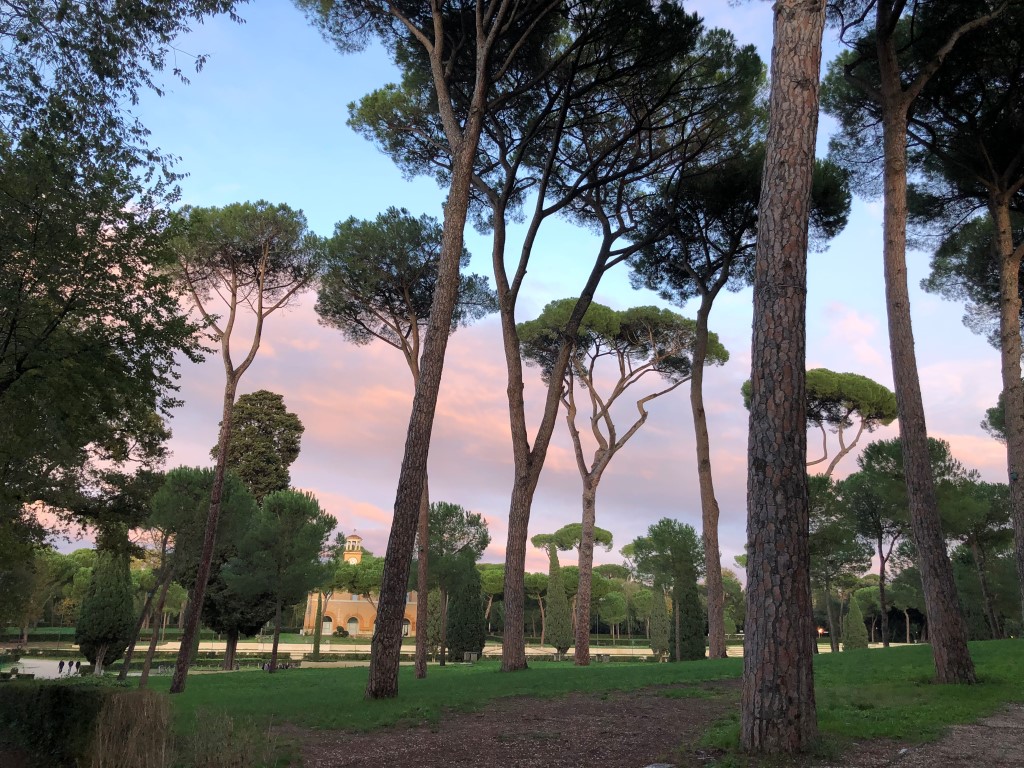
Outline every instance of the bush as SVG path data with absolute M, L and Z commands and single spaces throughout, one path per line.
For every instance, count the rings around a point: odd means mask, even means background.
M 868 648 L 868 636 L 861 609 L 856 598 L 851 597 L 849 604 L 849 610 L 845 620 L 843 635 L 843 650 L 847 651 Z
M 334 636 L 344 638 L 349 636 L 348 630 L 343 627 L 338 627 L 333 631 Z

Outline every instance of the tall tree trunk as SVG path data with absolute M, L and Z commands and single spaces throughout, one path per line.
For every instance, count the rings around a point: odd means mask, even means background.
M 150 671 L 158 642 L 158 633 L 154 631 L 150 640 L 140 677 L 139 688 L 145 688 L 147 684 Z M 162 579 L 159 596 L 154 612 L 158 615 L 163 614 L 166 598 L 172 578 L 172 569 L 168 568 L 167 572 Z
M 122 666 L 117 678 L 120 682 L 126 679 L 137 642 L 146 617 L 149 615 L 155 593 L 159 585 L 157 582 L 147 593 L 145 601 L 133 631 L 132 638 L 126 650 Z
M 109 643 L 104 643 L 99 645 L 96 651 L 96 658 L 94 664 L 94 670 L 93 674 L 98 677 L 103 675 L 105 667 L 105 656 Z
M 193 643 L 198 637 L 202 605 L 211 570 L 225 477 L 228 451 L 231 441 L 233 408 L 239 378 L 231 372 L 229 357 L 223 356 L 226 370 L 226 382 L 224 391 L 221 426 L 218 439 L 218 450 L 211 499 L 207 517 L 202 550 L 194 586 L 189 597 L 186 616 L 170 690 L 172 694 L 181 693 L 185 687 Z
M 879 567 L 879 598 L 881 617 L 882 646 L 888 648 L 890 644 L 889 637 L 888 612 L 886 594 L 887 572 L 887 565 L 888 557 L 882 557 L 882 546 L 880 540 L 878 549 L 880 562 Z
M 714 489 L 711 464 L 709 436 L 703 397 L 703 376 L 708 344 L 708 319 L 713 298 L 704 294 L 696 316 L 695 339 L 692 355 L 690 390 L 690 401 L 696 441 L 697 470 L 701 497 L 702 519 L 702 541 L 704 554 L 707 595 L 709 658 L 726 658 L 724 603 L 725 599 L 718 534 L 720 512 Z
M 996 246 L 1000 261 L 1000 337 L 1001 367 L 1011 513 L 1014 535 L 1014 547 L 1021 604 L 1024 612 L 1024 386 L 1021 379 L 1021 364 L 1022 344 L 1020 326 L 1021 298 L 1019 292 L 1019 279 L 1024 245 L 1014 247 L 1008 200 L 1004 194 L 989 201 L 989 207 L 996 229 Z
M 831 592 L 826 583 L 824 598 L 826 606 L 826 613 L 829 625 L 830 643 L 830 648 L 833 653 L 839 653 L 839 636 L 836 624 L 835 614 Z
M 542 598 L 538 595 L 537 599 L 541 618 L 541 627 L 540 644 L 545 645 L 546 625 L 546 617 Z
M 985 561 L 985 555 L 975 536 L 971 536 L 970 545 L 978 576 L 986 618 L 990 628 L 992 639 L 1001 639 L 1001 633 L 994 606 L 994 602 L 986 574 Z
M 395 697 L 398 691 L 398 676 L 406 595 L 412 552 L 426 480 L 430 440 L 452 317 L 459 287 L 459 263 L 463 248 L 463 232 L 467 217 L 471 176 L 480 130 L 479 115 L 475 115 L 475 125 L 467 125 L 464 138 L 458 143 L 453 159 L 452 180 L 445 208 L 441 253 L 439 258 L 437 279 L 421 359 L 420 375 L 414 397 L 396 497 L 393 521 L 387 549 L 371 649 L 370 669 L 365 696 L 370 699 Z
M 274 632 L 272 644 L 272 652 L 269 667 L 269 672 L 274 673 L 277 669 L 277 665 L 280 633 L 282 624 L 282 600 L 278 598 L 275 611 L 275 615 Z
M 771 67 L 770 120 L 760 202 L 755 276 L 749 445 L 747 607 L 740 737 L 744 750 L 759 753 L 793 753 L 810 747 L 818 735 L 813 680 L 812 616 L 808 546 L 809 522 L 806 474 L 806 279 L 807 239 L 818 110 L 818 90 L 825 0 L 777 0 L 774 6 L 774 42 Z
M 674 634 L 674 660 L 679 663 L 682 659 L 681 656 L 681 621 L 679 601 L 673 596 L 672 602 L 673 608 L 673 617 L 675 633 Z
M 314 621 L 313 646 L 312 653 L 313 661 L 319 661 L 322 636 L 323 614 L 323 594 L 318 588 L 317 593 L 317 606 Z
M 576 619 L 574 641 L 574 663 L 578 666 L 587 666 L 590 661 L 590 623 L 593 557 L 596 519 L 596 484 L 592 477 L 585 477 L 582 498 L 582 521 L 578 560 L 578 584 L 576 604 Z
M 884 182 L 884 269 L 890 345 L 911 526 L 918 552 L 925 603 L 931 627 L 931 645 L 937 680 L 942 683 L 975 683 L 974 666 L 968 649 L 966 626 L 960 611 L 953 575 L 940 522 L 928 449 L 927 431 L 913 338 L 906 265 L 907 181 L 907 112 L 910 104 L 903 93 L 895 40 L 886 35 L 877 45 L 881 82 L 883 120 Z M 878 3 L 881 26 L 884 3 Z
M 910 621 L 909 609 L 904 609 L 905 621 L 906 641 L 909 645 L 912 641 L 911 634 L 911 625 Z
M 420 504 L 417 535 L 417 592 L 415 650 L 415 678 L 424 679 L 427 673 L 427 601 L 419 596 L 426 596 L 428 589 L 429 497 L 428 480 L 425 476 Z
M 228 631 L 226 639 L 225 654 L 224 660 L 222 668 L 229 671 L 234 669 L 239 632 L 238 628 L 234 628 Z
M 441 589 L 441 605 L 440 628 L 439 657 L 439 666 L 443 667 L 446 665 L 447 651 L 447 627 L 448 605 L 448 594 L 446 590 Z

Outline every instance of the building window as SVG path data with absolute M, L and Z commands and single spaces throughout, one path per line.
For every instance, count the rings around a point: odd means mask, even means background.
M 353 617 L 348 620 L 347 625 L 347 630 L 351 636 L 359 634 L 359 622 L 357 617 Z
M 333 620 L 330 616 L 324 615 L 322 621 L 322 635 L 330 636 L 333 632 Z
M 410 634 L 411 624 L 408 619 L 404 619 L 402 626 L 402 636 L 407 638 Z

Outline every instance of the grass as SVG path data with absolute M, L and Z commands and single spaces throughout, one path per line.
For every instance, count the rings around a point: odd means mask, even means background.
M 573 692 L 601 693 L 673 684 L 679 688 L 653 688 L 652 695 L 681 699 L 706 695 L 696 684 L 710 680 L 737 678 L 743 673 L 741 658 L 677 664 L 626 663 L 593 665 L 586 668 L 548 662 L 534 662 L 525 673 L 501 674 L 497 662 L 431 668 L 426 681 L 415 681 L 411 667 L 401 668 L 399 697 L 393 700 L 363 701 L 367 668 L 289 670 L 272 676 L 256 672 L 191 677 L 184 694 L 174 697 L 174 716 L 179 728 L 194 720 L 197 711 L 226 712 L 252 718 L 255 722 L 284 721 L 307 727 L 364 731 L 395 724 L 436 723 L 446 710 L 471 711 L 503 696 L 553 697 Z M 825 742 L 842 742 L 853 739 L 890 738 L 912 742 L 936 738 L 951 724 L 976 720 L 995 711 L 1008 702 L 1024 702 L 1024 641 L 989 641 L 970 645 L 981 682 L 973 686 L 942 686 L 931 683 L 933 669 L 929 645 L 820 655 L 815 659 L 816 693 L 820 728 Z M 714 727 L 707 734 L 704 745 L 734 751 L 738 737 L 738 714 Z

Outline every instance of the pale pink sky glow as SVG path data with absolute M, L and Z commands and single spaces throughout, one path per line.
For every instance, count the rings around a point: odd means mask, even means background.
M 167 98 L 144 100 L 138 115 L 153 132 L 153 144 L 183 157 L 183 203 L 215 206 L 262 198 L 304 209 L 314 231 L 328 236 L 335 222 L 351 215 L 369 219 L 392 204 L 440 217 L 444 194 L 429 180 L 404 181 L 389 160 L 345 126 L 347 103 L 397 77 L 381 50 L 343 57 L 321 41 L 290 4 L 260 3 L 242 7 L 245 26 L 217 20 L 200 27 L 183 48 L 211 53 L 210 61 L 189 87 L 173 86 Z M 292 469 L 292 483 L 315 494 L 345 532 L 358 531 L 370 551 L 384 554 L 412 397 L 412 380 L 402 354 L 380 342 L 359 348 L 316 322 L 313 294 L 306 294 L 291 308 L 268 318 L 263 348 L 241 383 L 241 393 L 263 388 L 279 392 L 306 427 L 301 454 Z M 429 463 L 431 499 L 455 502 L 485 515 L 493 538 L 484 560 L 503 560 L 512 476 L 504 359 L 497 319 L 492 317 L 455 333 L 449 344 Z M 881 273 L 881 233 L 876 204 L 857 200 L 848 229 L 824 252 L 809 256 L 808 366 L 861 373 L 892 387 Z M 914 254 L 910 264 L 911 293 L 923 390 L 931 434 L 949 440 L 955 456 L 990 480 L 1005 480 L 1005 450 L 977 426 L 1000 390 L 997 352 L 961 325 L 962 307 L 922 293 L 917 285 L 927 272 L 927 254 Z M 597 494 L 598 525 L 613 531 L 615 548 L 596 554 L 596 562 L 622 562 L 619 549 L 663 516 L 674 517 L 701 529 L 688 384 L 651 404 L 649 422 L 613 460 Z M 744 547 L 747 419 L 739 388 L 750 375 L 751 294 L 749 290 L 719 296 L 709 323 L 731 354 L 728 364 L 705 371 L 705 396 L 721 519 L 722 562 L 728 567 Z M 532 319 L 548 301 L 579 294 L 594 255 L 592 236 L 565 223 L 545 225 L 520 303 L 518 320 Z M 171 466 L 208 465 L 220 415 L 223 367 L 213 354 L 202 364 L 181 367 L 183 407 L 174 414 Z M 530 536 L 579 520 L 581 481 L 561 413 L 530 521 Z M 770 44 L 771 4 L 760 2 L 733 7 L 706 0 L 686 6 L 704 12 L 710 23 L 730 26 L 741 42 L 756 42 L 766 60 Z M 667 305 L 652 293 L 632 291 L 624 265 L 604 277 L 596 300 L 618 309 L 641 304 Z M 539 420 L 543 389 L 537 369 L 527 368 L 526 404 L 531 435 Z M 490 276 L 490 240 L 467 229 L 472 271 Z M 547 570 L 545 554 L 529 546 L 527 569 Z M 625 398 L 618 423 L 622 428 L 635 414 L 634 398 Z M 895 425 L 868 435 L 864 441 L 897 436 Z M 852 455 L 838 466 L 839 477 L 857 469 Z M 516 257 L 521 228 L 513 228 L 509 254 Z M 812 432 L 810 453 L 816 456 L 821 442 Z M 562 554 L 563 565 L 575 561 L 575 553 Z M 678 311 L 692 318 L 694 305 Z

